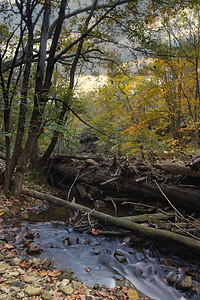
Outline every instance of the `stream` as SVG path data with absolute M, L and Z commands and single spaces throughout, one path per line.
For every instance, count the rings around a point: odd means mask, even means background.
M 34 256 L 43 260 L 47 258 L 54 260 L 54 267 L 65 270 L 71 268 L 74 270 L 78 278 L 90 287 L 97 283 L 100 285 L 105 285 L 112 288 L 122 282 L 129 282 L 137 289 L 148 296 L 152 299 L 159 300 L 192 299 L 196 300 L 200 298 L 199 290 L 200 286 L 198 282 L 194 282 L 196 286 L 197 293 L 192 295 L 188 293 L 178 290 L 174 287 L 168 285 L 166 277 L 172 272 L 178 273 L 180 278 L 184 270 L 198 268 L 193 264 L 174 256 L 160 254 L 158 250 L 142 249 L 138 249 L 129 244 L 130 239 L 128 236 L 114 237 L 107 237 L 99 235 L 93 235 L 86 232 L 82 233 L 75 232 L 73 228 L 66 223 L 66 219 L 68 215 L 68 211 L 63 208 L 49 209 L 39 214 L 30 214 L 28 221 L 19 221 L 14 224 L 13 236 L 18 236 L 18 243 L 20 249 L 21 241 L 27 233 L 34 233 L 35 237 L 34 242 L 42 247 L 43 252 Z M 114 254 L 117 251 L 121 253 L 124 261 L 120 262 Z

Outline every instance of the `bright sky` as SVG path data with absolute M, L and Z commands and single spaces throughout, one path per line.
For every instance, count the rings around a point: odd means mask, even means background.
M 78 78 L 78 82 L 77 87 L 79 92 L 81 91 L 85 92 L 89 92 L 94 90 L 94 89 L 99 87 L 106 83 L 107 79 L 107 76 L 105 75 L 94 76 L 90 75 L 86 75 Z

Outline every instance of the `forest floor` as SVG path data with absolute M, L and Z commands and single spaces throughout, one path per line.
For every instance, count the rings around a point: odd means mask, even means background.
M 101 299 L 119 299 L 124 300 L 128 299 L 143 300 L 148 300 L 149 298 L 141 294 L 131 286 L 118 286 L 111 288 L 103 286 L 101 288 L 97 283 L 92 287 L 87 286 L 77 278 L 72 269 L 66 270 L 60 270 L 54 268 L 51 260 L 47 259 L 42 261 L 34 256 L 41 250 L 40 246 L 34 243 L 34 236 L 25 235 L 23 241 L 19 241 L 17 231 L 19 226 L 20 220 L 28 221 L 28 215 L 31 213 L 36 213 L 40 211 L 42 206 L 46 205 L 43 201 L 31 198 L 25 197 L 19 199 L 11 196 L 5 196 L 2 192 L 0 195 L 0 272 L 1 276 L 0 283 L 0 299 L 21 299 L 25 300 L 32 299 L 79 299 L 83 300 L 86 299 L 90 300 Z

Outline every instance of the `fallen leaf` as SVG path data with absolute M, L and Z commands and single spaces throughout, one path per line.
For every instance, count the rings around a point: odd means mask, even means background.
M 85 268 L 88 273 L 90 270 L 90 269 L 91 268 L 87 267 Z
M 47 275 L 47 271 L 43 271 L 39 273 L 41 274 L 40 275 L 43 277 L 45 277 Z
M 48 276 L 52 277 L 56 277 L 55 273 L 53 271 L 49 271 L 47 272 Z
M 124 287 L 120 290 L 120 293 L 127 293 L 128 292 L 128 288 Z
M 91 231 L 93 235 L 97 235 L 101 232 L 97 229 L 93 228 L 92 229 Z
M 21 268 L 29 269 L 29 265 L 24 262 L 21 262 L 20 265 Z
M 13 249 L 15 247 L 9 244 L 5 243 L 4 246 L 4 248 L 9 249 Z
M 167 258 L 164 263 L 167 265 L 171 264 L 170 263 L 169 258 Z

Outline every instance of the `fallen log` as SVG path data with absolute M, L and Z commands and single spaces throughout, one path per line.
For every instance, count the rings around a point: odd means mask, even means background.
M 142 222 L 149 221 L 166 220 L 170 219 L 175 217 L 175 214 L 173 212 L 169 212 L 166 214 L 162 213 L 146 214 L 145 214 L 134 216 L 119 217 L 118 219 L 127 221 Z
M 138 224 L 134 222 L 126 221 L 119 218 L 114 217 L 98 211 L 92 210 L 90 208 L 74 203 L 61 199 L 57 197 L 42 193 L 32 190 L 24 190 L 23 188 L 22 193 L 26 195 L 48 201 L 53 204 L 56 204 L 62 206 L 71 208 L 71 209 L 89 213 L 93 217 L 105 222 L 134 232 L 138 234 L 143 235 L 152 239 L 156 239 L 168 241 L 172 243 L 180 244 L 195 251 L 200 251 L 200 241 L 172 232 L 165 230 L 161 230 Z
M 109 194 L 114 194 L 114 195 L 132 198 L 136 197 L 150 200 L 161 201 L 167 203 L 166 199 L 161 193 L 155 182 L 136 182 L 136 179 L 132 177 L 123 179 L 121 179 L 117 176 L 112 176 L 104 173 L 104 169 L 98 169 L 94 168 L 89 170 L 85 168 L 85 164 L 83 160 L 72 160 L 68 161 L 64 160 L 65 161 L 54 161 L 51 163 L 51 167 L 49 175 L 52 182 L 54 174 L 59 174 L 59 178 L 63 178 L 68 181 L 86 184 L 88 186 L 95 186 Z M 196 211 L 200 211 L 200 192 L 198 188 L 194 189 L 184 187 L 179 187 L 175 185 L 170 186 L 160 182 L 160 186 L 163 192 L 170 200 L 175 206 L 183 208 L 189 208 Z M 63 183 L 63 179 L 59 182 Z
M 195 177 L 200 177 L 200 172 L 191 168 L 189 165 L 187 167 L 184 163 L 176 162 L 171 162 L 170 161 L 166 162 L 154 163 L 153 166 L 158 169 L 164 170 L 165 172 L 177 175 L 183 175 Z

